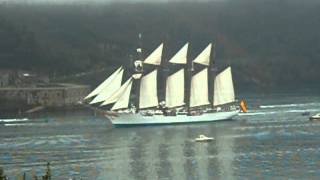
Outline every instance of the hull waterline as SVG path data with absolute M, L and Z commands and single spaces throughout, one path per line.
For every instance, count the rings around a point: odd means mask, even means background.
M 167 116 L 159 115 L 147 116 L 137 113 L 138 114 L 128 113 L 120 113 L 115 116 L 106 115 L 107 118 L 111 121 L 113 125 L 118 126 L 142 125 L 164 125 L 173 124 L 192 123 L 211 122 L 215 121 L 230 120 L 234 117 L 238 115 L 238 111 L 231 111 L 229 112 L 221 112 L 209 113 L 205 113 L 201 115 L 193 116 L 182 115 L 172 116 Z

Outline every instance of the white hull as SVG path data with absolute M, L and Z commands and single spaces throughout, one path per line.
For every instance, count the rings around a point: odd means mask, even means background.
M 118 113 L 114 116 L 106 115 L 107 118 L 111 121 L 113 125 L 143 125 L 168 124 L 189 123 L 209 122 L 214 121 L 227 120 L 231 119 L 238 114 L 238 111 L 231 111 L 227 112 L 219 112 L 205 113 L 201 115 L 193 116 L 182 115 L 172 116 L 157 115 L 149 116 L 145 116 L 139 113 L 134 114 L 132 113 Z
M 320 120 L 320 113 L 319 113 L 315 115 L 310 117 L 310 120 Z

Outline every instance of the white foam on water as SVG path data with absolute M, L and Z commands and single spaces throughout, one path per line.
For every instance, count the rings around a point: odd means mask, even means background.
M 249 126 L 235 127 L 232 129 L 237 130 L 242 130 L 259 129 L 269 129 L 282 128 L 286 128 L 303 127 L 316 127 L 320 126 L 320 124 L 310 123 L 302 123 L 300 124 L 287 124 L 275 125 L 271 125 L 255 126 Z
M 304 109 L 306 110 L 302 109 L 296 109 L 292 110 L 284 111 L 286 112 L 293 113 L 297 113 L 312 112 L 320 112 L 320 109 Z
M 262 109 L 271 108 L 277 108 L 292 107 L 296 107 L 300 105 L 298 104 L 281 104 L 277 105 L 262 105 L 258 106 Z
M 243 113 L 239 113 L 239 116 L 248 116 L 263 115 L 267 115 L 279 113 L 275 111 L 271 111 L 269 112 L 253 112 Z
M 269 136 L 271 133 L 268 131 L 262 131 L 264 132 L 254 133 L 239 134 L 231 135 L 227 135 L 224 137 L 231 138 L 240 138 L 255 137 L 260 137 Z
M 0 122 L 8 123 L 11 122 L 24 122 L 30 120 L 27 118 L 24 118 L 20 119 L 0 119 Z
M 320 108 L 318 109 L 294 109 L 288 110 L 282 111 L 284 110 L 274 111 L 253 111 L 246 113 L 239 113 L 239 116 L 251 116 L 268 115 L 276 114 L 287 113 L 297 113 L 314 112 L 320 112 Z
M 285 104 L 269 105 L 262 105 L 258 106 L 262 109 L 275 108 L 283 108 L 294 107 L 309 106 L 313 106 L 317 105 L 320 106 L 320 103 L 301 103 L 299 104 Z
M 32 126 L 36 124 L 33 123 L 12 123 L 8 124 L 4 124 L 4 126 Z
M 264 152 L 256 152 L 242 153 L 238 153 L 237 156 L 249 157 L 253 155 L 266 156 L 274 155 L 275 154 L 280 154 L 278 155 L 283 154 L 281 155 L 289 154 L 293 154 L 299 152 L 319 152 L 320 148 L 316 148 L 310 147 L 312 148 L 305 148 L 290 150 L 279 150 Z

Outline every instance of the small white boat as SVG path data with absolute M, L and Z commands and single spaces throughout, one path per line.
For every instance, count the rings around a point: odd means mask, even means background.
M 310 117 L 310 120 L 320 120 L 320 113 L 317 114 Z
M 199 137 L 194 140 L 197 142 L 208 142 L 214 140 L 214 138 L 212 137 L 208 137 L 204 135 L 199 135 Z

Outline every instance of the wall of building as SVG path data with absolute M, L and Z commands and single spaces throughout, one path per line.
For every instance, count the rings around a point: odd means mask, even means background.
M 28 106 L 36 106 L 55 107 L 59 107 L 76 105 L 81 100 L 88 94 L 90 89 L 89 86 L 82 85 L 64 84 L 60 84 L 56 87 L 40 87 L 30 88 L 0 88 L 0 106 L 5 106 L 7 102 L 22 102 Z
M 4 87 L 9 85 L 9 73 L 1 73 L 0 71 L 0 87 Z

